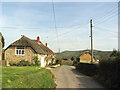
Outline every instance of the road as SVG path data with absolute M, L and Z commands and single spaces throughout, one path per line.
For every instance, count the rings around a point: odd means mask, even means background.
M 56 78 L 56 82 L 57 86 L 56 88 L 104 88 L 102 86 L 98 84 L 95 80 L 90 77 L 84 75 L 75 70 L 75 68 L 76 67 L 72 66 L 63 65 L 63 66 L 51 69 L 52 73 L 54 74 Z

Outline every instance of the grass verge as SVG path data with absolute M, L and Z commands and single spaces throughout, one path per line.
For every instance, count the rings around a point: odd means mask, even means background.
M 51 71 L 44 68 L 37 67 L 33 67 L 28 66 L 24 67 L 3 67 L 2 70 L 2 88 L 51 88 L 54 84 L 54 76 L 51 72 Z

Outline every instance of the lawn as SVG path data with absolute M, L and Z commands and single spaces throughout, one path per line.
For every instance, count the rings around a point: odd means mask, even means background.
M 2 70 L 2 88 L 51 88 L 54 84 L 54 76 L 51 72 L 51 71 L 44 68 L 36 67 L 24 66 L 26 67 L 3 67 Z

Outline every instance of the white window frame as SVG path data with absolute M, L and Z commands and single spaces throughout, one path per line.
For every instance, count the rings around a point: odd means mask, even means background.
M 22 46 L 21 47 L 24 47 L 22 48 L 24 49 L 20 49 L 16 48 L 19 47 L 21 46 L 19 46 L 16 46 L 15 49 L 15 55 L 24 56 L 25 52 L 25 48 L 26 47 Z M 22 51 L 24 51 L 23 55 L 22 52 Z M 18 53 L 17 52 L 18 49 Z M 20 54 L 20 52 L 21 52 L 21 53 Z

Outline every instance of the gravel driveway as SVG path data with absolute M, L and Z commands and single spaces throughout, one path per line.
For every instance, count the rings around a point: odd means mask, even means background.
M 84 75 L 75 70 L 75 68 L 76 67 L 72 66 L 63 65 L 63 66 L 56 68 L 51 69 L 51 70 L 55 76 L 56 77 L 56 81 L 57 87 L 55 88 L 104 88 L 96 82 L 90 77 Z

